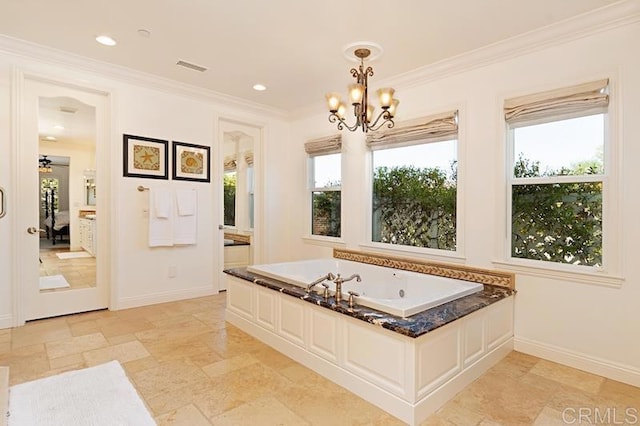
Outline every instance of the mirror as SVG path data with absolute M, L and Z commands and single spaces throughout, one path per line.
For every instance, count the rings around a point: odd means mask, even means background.
M 241 131 L 224 132 L 223 152 L 224 156 L 224 166 L 223 185 L 224 223 L 225 227 L 233 228 L 240 232 L 250 232 L 254 226 L 254 168 L 253 163 L 254 137 Z
M 37 163 L 40 175 L 40 225 L 41 231 L 39 247 L 40 281 L 40 292 L 76 290 L 96 286 L 97 227 L 96 220 L 97 201 L 96 196 L 96 108 L 72 97 L 38 97 L 39 158 Z
M 224 235 L 224 268 L 243 267 L 252 263 L 253 255 L 252 239 L 254 228 L 254 145 L 258 140 L 259 131 L 238 125 L 230 125 L 228 130 L 223 131 L 223 166 L 224 170 L 223 179 Z
M 84 197 L 85 205 L 90 206 L 96 206 L 96 195 L 95 174 L 95 170 L 84 170 L 84 187 L 85 195 Z

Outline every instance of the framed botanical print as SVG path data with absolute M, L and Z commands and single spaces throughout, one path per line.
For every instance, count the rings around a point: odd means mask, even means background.
M 204 182 L 210 182 L 210 147 L 175 141 L 173 141 L 173 171 L 172 178 L 175 180 L 184 180 Z
M 137 177 L 157 179 L 168 179 L 168 141 L 145 137 L 123 134 L 123 175 L 126 177 Z

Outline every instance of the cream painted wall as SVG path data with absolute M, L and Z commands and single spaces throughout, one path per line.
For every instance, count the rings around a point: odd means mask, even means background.
M 288 137 L 288 125 L 277 113 L 214 98 L 165 85 L 161 82 L 134 84 L 135 78 L 121 80 L 106 73 L 81 71 L 82 68 L 49 63 L 35 55 L 28 58 L 0 50 L 0 185 L 9 191 L 15 182 L 11 148 L 13 122 L 11 116 L 12 74 L 14 70 L 110 92 L 111 96 L 111 137 L 108 141 L 112 158 L 107 177 L 111 187 L 111 205 L 103 207 L 110 212 L 111 255 L 106 257 L 111 274 L 110 285 L 116 291 L 110 307 L 118 309 L 217 293 L 220 273 L 217 269 L 218 250 L 222 251 L 222 234 L 218 229 L 220 206 L 219 176 L 217 125 L 219 119 L 226 118 L 264 128 L 264 146 L 277 146 Z M 178 181 L 131 178 L 122 176 L 123 133 L 212 146 L 212 180 L 211 184 Z M 195 188 L 198 193 L 198 239 L 196 245 L 167 248 L 149 248 L 147 244 L 148 210 L 148 193 L 135 190 L 138 185 L 167 189 Z M 0 328 L 11 327 L 14 322 L 12 279 L 16 265 L 15 241 L 22 235 L 12 231 L 11 224 L 16 214 L 21 214 L 10 198 L 8 216 L 0 220 Z M 287 221 L 287 212 L 271 210 L 280 203 L 265 203 L 261 223 L 282 227 Z M 266 154 L 262 172 L 272 182 L 283 182 L 282 172 L 268 165 L 271 154 Z M 267 260 L 283 256 L 286 251 L 272 250 L 273 245 L 263 242 L 261 250 Z M 175 267 L 176 277 L 169 278 L 169 267 Z M 259 184 L 264 190 L 272 187 L 263 181 Z M 262 194 L 263 201 L 271 199 Z M 263 231 L 268 237 L 272 231 Z M 103 162 L 96 167 L 106 167 Z
M 636 261 L 640 250 L 636 245 L 640 238 L 640 225 L 637 220 L 640 203 L 637 166 L 640 150 L 640 57 L 633 53 L 640 48 L 640 24 L 636 23 L 545 48 L 537 47 L 531 52 L 473 69 L 411 86 L 395 86 L 400 100 L 399 121 L 456 108 L 460 110 L 460 144 L 459 161 L 462 221 L 459 225 L 463 234 L 461 252 L 464 264 L 498 269 L 506 267 L 493 261 L 504 261 L 505 233 L 505 129 L 501 114 L 502 101 L 508 97 L 565 86 L 609 76 L 613 91 L 611 100 L 612 133 L 621 149 L 619 169 L 622 184 L 619 188 L 621 207 L 610 219 L 621 226 L 617 241 L 621 249 L 619 274 L 625 278 L 620 288 L 576 282 L 565 276 L 554 279 L 518 272 L 515 317 L 515 336 L 517 349 L 631 383 L 640 386 L 640 263 Z M 290 144 L 292 171 L 295 176 L 289 185 L 292 235 L 290 243 L 292 257 L 296 259 L 331 256 L 331 247 L 301 238 L 308 233 L 305 155 L 303 145 L 306 140 L 336 133 L 335 127 L 327 123 L 327 113 L 297 119 L 292 125 Z M 344 132 L 343 137 L 343 246 L 357 249 L 370 238 L 367 225 L 369 210 L 367 177 L 369 172 L 363 134 Z M 442 260 L 425 254 L 413 254 L 414 257 Z M 397 250 L 396 255 L 408 255 Z M 345 71 L 345 85 L 349 80 Z

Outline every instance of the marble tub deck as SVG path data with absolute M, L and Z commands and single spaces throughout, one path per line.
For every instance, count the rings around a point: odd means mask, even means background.
M 345 299 L 337 305 L 333 296 L 327 299 L 315 292 L 307 292 L 304 288 L 249 272 L 244 268 L 235 268 L 223 271 L 230 275 L 314 304 L 323 307 L 413 338 L 418 337 L 480 309 L 515 294 L 515 290 L 509 288 L 485 284 L 482 291 L 438 306 L 406 318 L 396 316 L 361 305 L 356 305 L 350 309 Z

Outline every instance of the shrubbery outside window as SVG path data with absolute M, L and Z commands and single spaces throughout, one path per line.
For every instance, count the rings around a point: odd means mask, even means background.
M 510 235 L 509 249 L 511 258 L 600 268 L 603 264 L 605 228 L 606 192 L 610 190 L 610 169 L 608 156 L 608 79 L 532 95 L 506 100 L 504 109 L 507 126 L 508 156 L 508 212 Z
M 458 133 L 457 110 L 446 113 L 423 118 L 402 124 L 386 131 L 370 133 L 367 137 L 367 144 L 372 152 L 372 200 L 371 213 L 372 221 L 371 242 L 452 251 L 457 251 L 457 165 Z
M 308 186 L 310 193 L 311 216 L 310 221 L 310 231 L 312 236 L 332 237 L 341 238 L 341 149 L 342 145 L 341 135 L 308 141 L 305 145 L 305 150 L 308 155 Z

